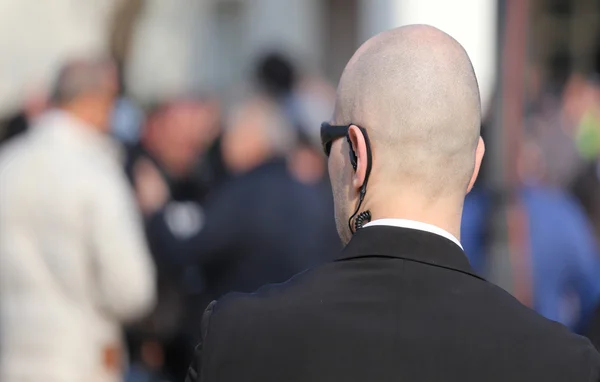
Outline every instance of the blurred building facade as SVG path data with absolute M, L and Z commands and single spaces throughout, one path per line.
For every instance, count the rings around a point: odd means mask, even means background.
M 332 82 L 336 82 L 347 60 L 359 44 L 378 32 L 397 26 L 413 23 L 429 23 L 437 26 L 454 36 L 465 46 L 472 58 L 477 71 L 484 100 L 488 100 L 494 81 L 496 45 L 496 0 L 463 0 L 461 6 L 440 0 L 239 0 L 188 1 L 182 0 L 167 2 L 150 0 L 142 16 L 129 67 L 131 91 L 140 97 L 189 85 L 223 91 L 240 82 L 258 56 L 271 49 L 282 50 L 309 71 L 325 74 Z
M 128 83 L 133 95 L 142 99 L 154 98 L 191 89 L 226 91 L 244 79 L 254 59 L 266 49 L 277 48 L 284 50 L 310 70 L 324 74 L 335 83 L 345 63 L 358 44 L 379 31 L 406 23 L 423 22 L 435 25 L 455 36 L 467 49 L 474 62 L 484 97 L 484 105 L 488 104 L 496 76 L 498 3 L 504 0 L 465 0 L 450 2 L 442 0 L 96 0 L 53 0 L 42 2 L 31 0 L 5 0 L 0 3 L 0 49 L 7 53 L 0 62 L 0 119 L 14 111 L 34 89 L 46 87 L 57 67 L 69 56 L 108 52 L 114 44 L 127 59 Z M 567 60 L 572 61 L 568 70 L 591 71 L 596 63 L 597 36 L 600 31 L 600 3 L 594 0 L 529 0 L 528 61 L 539 70 L 536 75 L 553 76 L 553 70 Z M 119 29 L 116 42 L 110 38 L 115 28 Z
M 29 97 L 33 96 L 32 92 L 44 91 L 49 85 L 59 67 L 70 57 L 94 54 L 107 50 L 108 36 L 111 15 L 121 0 L 88 0 L 82 1 L 62 0 L 40 1 L 34 0 L 8 0 L 0 2 L 0 49 L 2 56 L 0 63 L 0 119 L 15 111 Z
M 56 65 L 42 65 L 48 62 L 59 62 L 72 55 L 116 51 L 125 63 L 125 82 L 131 94 L 142 102 L 184 93 L 203 91 L 215 91 L 227 97 L 238 92 L 237 85 L 244 81 L 257 57 L 269 50 L 282 50 L 309 72 L 324 75 L 335 84 L 348 59 L 359 44 L 379 31 L 409 23 L 428 23 L 439 27 L 454 36 L 466 47 L 474 62 L 485 102 L 489 99 L 495 78 L 496 32 L 496 0 L 462 0 L 459 4 L 438 0 L 125 0 L 80 1 L 53 0 L 43 7 L 31 0 L 5 0 L 0 6 L 0 24 L 3 30 L 0 48 L 12 52 L 0 67 L 0 116 L 11 111 L 24 99 L 32 86 L 46 86 Z

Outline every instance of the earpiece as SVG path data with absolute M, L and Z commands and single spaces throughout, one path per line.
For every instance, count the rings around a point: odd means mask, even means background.
M 371 220 L 371 214 L 369 210 L 359 213 L 356 217 L 354 223 L 355 227 L 355 231 L 356 231 L 362 228 L 364 224 L 370 222 Z
M 357 158 L 356 154 L 353 149 L 351 141 L 349 135 L 346 136 L 348 142 L 349 148 L 349 156 L 350 162 L 354 170 L 356 171 L 357 167 Z
M 365 178 L 359 194 L 359 200 L 358 205 L 353 215 L 348 219 L 348 227 L 353 234 L 367 223 L 371 221 L 371 214 L 369 210 L 359 213 L 361 206 L 365 197 L 368 179 L 371 171 L 372 161 L 370 142 L 367 134 L 365 130 L 360 128 L 365 140 L 367 152 L 367 158 L 366 163 L 367 165 Z M 355 172 L 357 169 L 357 161 L 358 161 L 356 153 L 353 148 L 349 135 L 346 136 L 349 146 L 349 156 L 350 162 Z M 352 224 L 353 220 L 354 219 L 354 224 Z

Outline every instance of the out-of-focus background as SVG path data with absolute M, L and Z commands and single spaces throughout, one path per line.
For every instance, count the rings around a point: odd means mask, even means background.
M 27 148 L 59 157 L 74 146 L 53 146 L 54 138 L 41 136 L 38 130 L 54 124 L 80 125 L 67 118 L 82 115 L 92 121 L 107 121 L 107 132 L 117 142 L 122 174 L 134 197 L 129 203 L 141 220 L 149 258 L 157 271 L 139 275 L 156 285 L 155 301 L 126 319 L 106 316 L 101 305 L 130 297 L 127 277 L 97 304 L 92 293 L 86 294 L 88 308 L 124 331 L 123 345 L 102 349 L 102 364 L 127 381 L 182 381 L 199 335 L 202 312 L 210 301 L 232 291 L 250 292 L 267 283 L 282 282 L 298 272 L 329 260 L 341 246 L 335 230 L 326 161 L 320 149 L 319 126 L 332 115 L 336 83 L 348 59 L 362 42 L 380 31 L 405 24 L 428 23 L 445 31 L 462 43 L 471 57 L 479 81 L 484 119 L 482 133 L 488 148 L 481 177 L 465 203 L 461 241 L 474 268 L 536 311 L 597 342 L 600 335 L 600 315 L 595 311 L 600 300 L 600 170 L 600 0 L 2 0 L 0 6 L 0 158 L 16 154 L 28 159 Z M 0 267 L 0 377 L 26 375 L 26 366 L 46 361 L 44 372 L 69 373 L 33 350 L 40 349 L 13 333 L 29 332 L 47 336 L 44 319 L 29 321 L 17 318 L 46 314 L 36 306 L 50 303 L 29 298 L 35 288 L 25 282 L 32 267 L 48 267 L 50 277 L 78 278 L 94 288 L 89 267 L 71 268 L 56 242 L 86 241 L 79 230 L 57 229 L 61 221 L 41 202 L 32 215 L 18 212 L 19 199 L 0 198 L 0 223 L 20 229 L 0 227 Z M 67 183 L 60 170 L 51 174 L 34 165 L 22 165 L 19 174 L 0 175 L 2 195 L 29 195 L 29 190 L 8 187 L 24 179 L 49 176 L 55 184 Z M 103 120 L 98 77 L 99 58 L 112 60 L 115 87 Z M 51 190 L 41 196 L 51 201 L 48 208 L 77 208 L 78 196 L 90 187 L 61 187 L 68 200 Z M 11 239 L 22 234 L 34 240 L 48 232 L 36 217 L 46 214 L 53 240 L 39 246 Z M 124 252 L 112 260 L 124 273 L 137 273 Z M 119 237 L 104 234 L 102 240 L 118 244 Z M 95 264 L 97 252 L 80 255 Z M 97 154 L 81 147 L 81 158 Z M 67 165 L 70 182 L 80 183 Z M 44 184 L 22 181 L 22 187 Z M 115 212 L 115 227 L 123 219 Z

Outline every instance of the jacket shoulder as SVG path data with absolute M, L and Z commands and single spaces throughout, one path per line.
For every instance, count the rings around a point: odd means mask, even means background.
M 560 349 L 560 354 L 556 354 L 554 361 L 558 364 L 563 364 L 567 370 L 570 366 L 574 372 L 580 366 L 581 376 L 582 380 L 600 382 L 600 355 L 596 349 L 587 338 L 573 334 L 569 332 L 568 335 L 569 339 L 565 338 L 562 342 L 564 348 Z
M 195 382 L 212 379 L 216 367 L 222 360 L 234 358 L 239 354 L 243 354 L 247 357 L 249 352 L 256 351 L 259 343 L 264 342 L 266 338 L 270 338 L 271 325 L 273 318 L 281 322 L 283 312 L 288 317 L 293 317 L 295 309 L 291 308 L 294 303 L 303 299 L 299 297 L 306 284 L 313 277 L 313 271 L 306 271 L 281 284 L 266 285 L 254 293 L 230 293 L 217 301 L 213 301 L 204 312 L 201 324 L 201 340 L 195 351 L 194 359 L 188 370 L 186 382 Z
M 281 317 L 278 313 L 285 311 L 290 312 L 319 303 L 319 295 L 328 291 L 327 282 L 325 276 L 334 265 L 330 263 L 300 273 L 283 283 L 265 285 L 253 293 L 230 293 L 214 303 L 211 308 L 208 331 L 224 329 L 229 330 L 243 331 L 243 328 L 250 330 L 249 326 L 263 324 L 276 316 Z M 222 329 L 221 326 L 228 326 Z
M 488 335 L 488 340 L 494 341 L 497 354 L 502 354 L 516 362 L 526 360 L 531 372 L 535 370 L 537 374 L 545 374 L 548 380 L 600 381 L 600 355 L 592 344 L 587 338 L 573 333 L 563 325 L 557 322 L 547 319 L 519 302 L 512 296 L 497 286 L 484 281 L 479 300 L 479 309 L 489 312 L 482 315 L 477 315 L 474 322 L 487 322 L 484 326 Z M 484 333 L 477 331 L 479 338 L 484 337 Z

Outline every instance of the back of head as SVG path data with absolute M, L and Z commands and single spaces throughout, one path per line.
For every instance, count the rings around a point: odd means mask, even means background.
M 468 56 L 458 42 L 439 30 L 425 26 L 410 26 L 386 32 L 374 38 L 361 47 L 347 66 L 340 83 L 336 108 L 336 122 L 357 124 L 367 130 L 372 142 L 375 159 L 374 177 L 378 173 L 394 187 L 411 188 L 421 194 L 434 198 L 450 193 L 465 194 L 475 165 L 475 150 L 478 142 L 481 119 L 479 90 L 476 78 Z
M 66 110 L 88 123 L 102 129 L 107 128 L 109 117 L 118 88 L 116 68 L 112 61 L 102 58 L 91 58 L 70 61 L 65 65 L 60 70 L 51 93 L 50 102 L 53 106 Z
M 374 218 L 403 216 L 388 216 L 393 214 L 401 215 L 403 206 L 414 210 L 440 207 L 444 203 L 453 206 L 453 216 L 460 216 L 463 199 L 475 178 L 484 151 L 480 141 L 481 110 L 478 84 L 470 59 L 461 45 L 450 36 L 435 28 L 423 25 L 412 25 L 384 32 L 374 37 L 361 46 L 346 66 L 338 87 L 334 119 L 336 125 L 357 125 L 367 131 L 372 149 L 373 165 L 364 207 L 373 210 Z M 340 197 L 349 193 L 335 186 L 336 176 L 332 174 L 332 184 L 336 198 L 336 211 L 340 210 Z M 356 206 L 357 188 L 347 204 L 345 214 Z M 330 174 L 340 170 L 332 167 L 330 158 Z M 378 216 L 377 210 L 384 211 L 387 216 Z
M 224 159 L 230 171 L 234 173 L 243 173 L 253 169 L 275 158 L 279 158 L 288 153 L 293 143 L 293 129 L 279 107 L 268 98 L 257 96 L 244 102 L 234 110 L 230 117 L 229 126 L 224 134 L 222 144 Z

